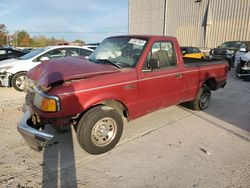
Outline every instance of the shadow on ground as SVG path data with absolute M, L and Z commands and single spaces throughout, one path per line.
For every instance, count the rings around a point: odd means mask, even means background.
M 248 132 L 250 132 L 250 113 L 249 115 L 250 109 L 250 82 L 235 78 L 234 71 L 236 70 L 232 69 L 229 73 L 228 75 L 228 79 L 227 84 L 224 88 L 214 92 L 212 92 L 212 98 L 211 103 L 209 107 L 205 112 L 211 115 L 227 122 L 235 126 Z
M 56 134 L 52 127 L 48 127 L 49 131 L 50 132 L 54 132 L 55 136 L 52 143 L 47 146 L 44 151 L 43 170 L 43 175 L 42 186 L 43 188 L 54 187 L 76 188 L 77 186 L 76 170 L 75 163 L 75 158 L 73 142 L 72 134 L 74 134 L 75 133 L 70 130 L 64 133 Z

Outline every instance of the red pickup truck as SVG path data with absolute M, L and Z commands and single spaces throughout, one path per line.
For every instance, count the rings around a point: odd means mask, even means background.
M 176 38 L 172 37 L 154 36 L 128 36 L 111 37 L 104 40 L 94 52 L 90 55 L 88 59 L 75 57 L 69 57 L 47 61 L 42 63 L 28 72 L 25 87 L 27 93 L 26 98 L 26 111 L 23 116 L 18 125 L 18 129 L 28 144 L 35 150 L 41 150 L 53 137 L 53 135 L 45 132 L 44 127 L 49 124 L 58 127 L 68 127 L 73 124 L 76 131 L 78 142 L 83 149 L 92 154 L 100 154 L 109 151 L 116 145 L 120 138 L 123 130 L 123 116 L 129 121 L 156 110 L 172 105 L 188 102 L 191 108 L 195 110 L 203 110 L 207 108 L 209 104 L 211 96 L 211 91 L 225 86 L 228 69 L 227 63 L 223 61 L 216 61 L 196 62 L 189 59 L 186 61 L 182 58 L 182 54 Z

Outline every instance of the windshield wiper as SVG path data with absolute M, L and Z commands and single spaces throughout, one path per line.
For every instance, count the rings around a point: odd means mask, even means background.
M 115 61 L 108 59 L 97 59 L 97 63 L 99 60 L 99 62 L 112 64 L 113 65 L 119 68 L 120 69 L 122 69 L 122 65 L 119 63 Z

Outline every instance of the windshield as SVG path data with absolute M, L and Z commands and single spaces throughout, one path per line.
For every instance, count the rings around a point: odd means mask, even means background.
M 241 42 L 227 42 L 223 43 L 220 47 L 221 48 L 240 48 Z
M 35 50 L 33 50 L 29 53 L 25 55 L 18 58 L 16 59 L 25 60 L 32 58 L 41 53 L 45 51 L 45 49 L 43 48 L 39 48 Z
M 113 38 L 108 38 L 103 41 L 93 53 L 89 56 L 89 60 L 90 60 L 97 63 L 101 60 L 108 60 L 118 64 L 122 67 L 135 67 L 140 56 L 147 41 L 142 39 L 127 37 L 115 37 Z

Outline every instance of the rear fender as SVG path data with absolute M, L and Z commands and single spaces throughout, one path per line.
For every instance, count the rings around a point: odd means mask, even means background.
M 201 87 L 205 85 L 207 86 L 212 90 L 216 90 L 217 88 L 217 82 L 215 78 L 211 77 L 212 78 L 208 78 L 204 83 L 201 83 L 203 84 L 199 86 Z

